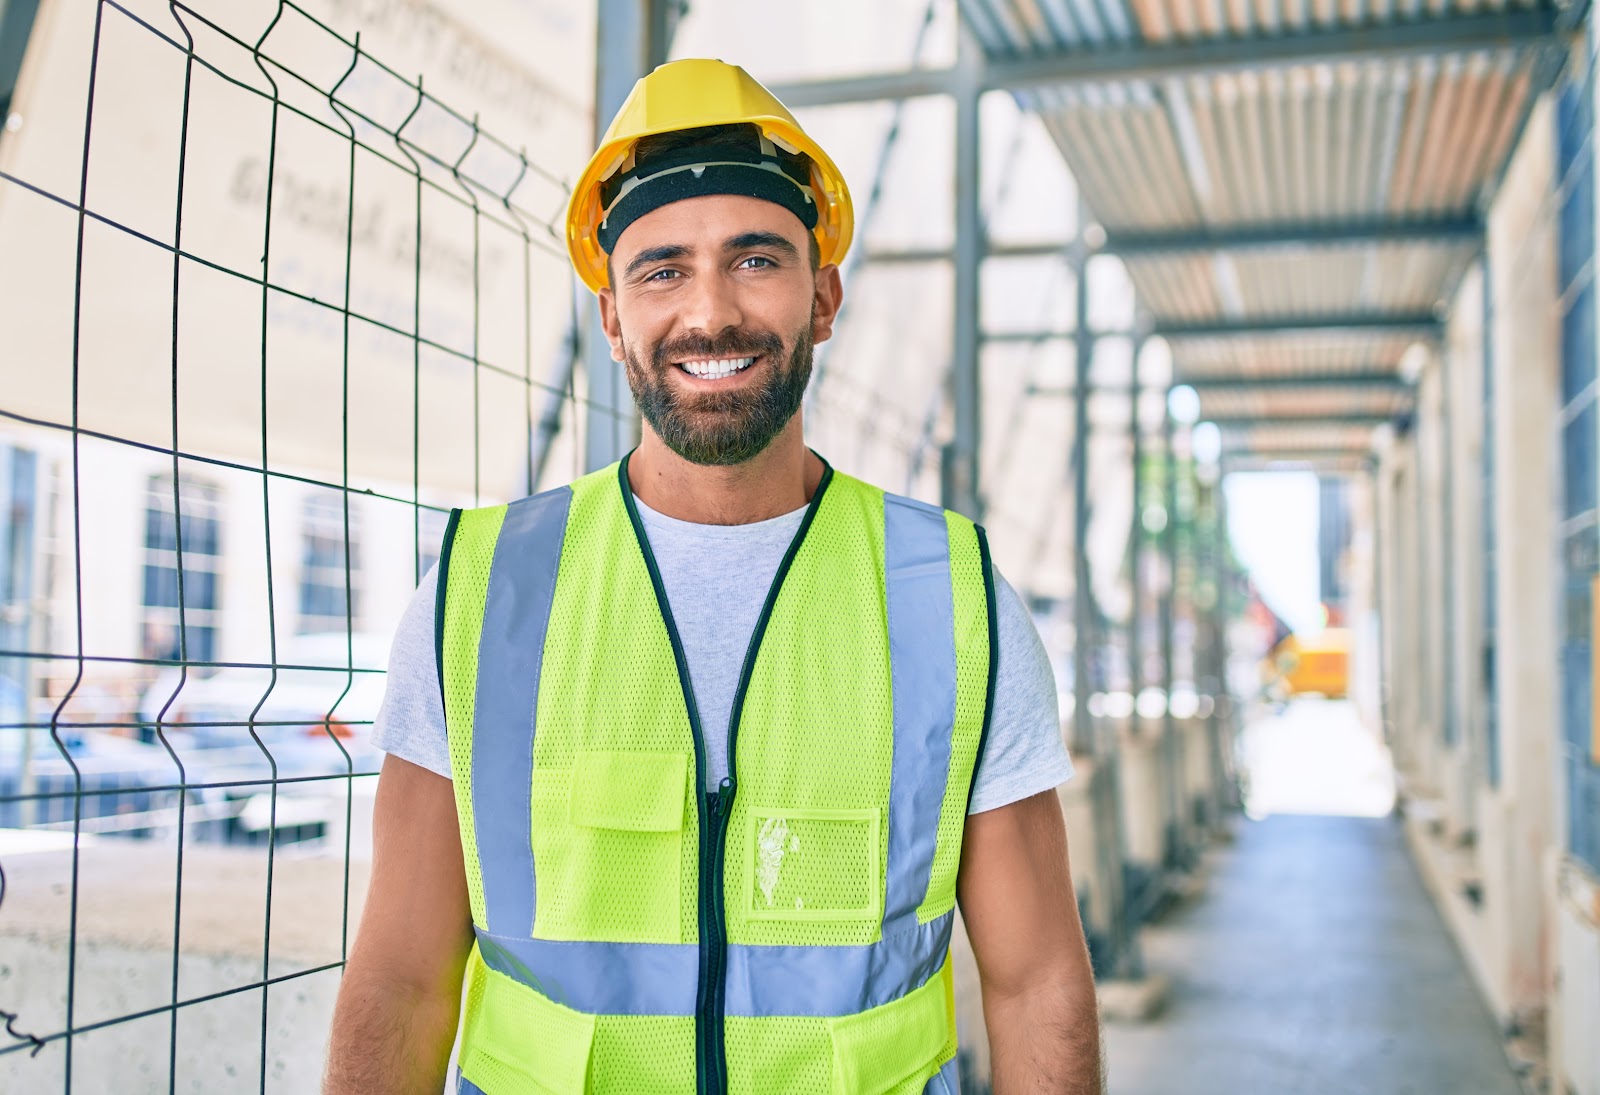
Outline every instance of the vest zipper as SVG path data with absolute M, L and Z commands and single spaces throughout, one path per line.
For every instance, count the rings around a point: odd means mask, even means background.
M 725 1050 L 726 957 L 727 947 L 724 872 L 727 831 L 736 789 L 736 744 L 742 708 L 762 640 L 784 580 L 820 506 L 834 472 L 824 459 L 824 472 L 801 523 L 780 564 L 751 637 L 738 682 L 728 728 L 728 775 L 713 792 L 706 792 L 706 750 L 697 704 L 693 695 L 686 658 L 649 539 L 638 514 L 627 473 L 630 453 L 618 465 L 618 481 L 625 505 L 647 568 L 673 651 L 696 752 L 696 796 L 700 822 L 699 877 L 699 979 L 696 1008 L 696 1095 L 727 1095 L 729 1087 Z
M 724 1095 L 729 1089 L 725 1053 L 725 1024 L 727 935 L 723 885 L 727 832 L 736 784 L 731 776 L 723 779 L 718 789 L 707 796 L 707 812 L 710 823 L 710 859 L 701 873 L 702 895 L 702 1015 L 705 1035 L 704 1052 L 699 1058 L 705 1073 L 699 1086 L 703 1095 Z

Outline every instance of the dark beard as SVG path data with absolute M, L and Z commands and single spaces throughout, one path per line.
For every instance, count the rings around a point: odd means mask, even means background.
M 630 347 L 625 352 L 628 381 L 641 414 L 668 447 L 687 461 L 704 466 L 731 466 L 745 463 L 762 453 L 799 410 L 812 371 L 813 347 L 809 323 L 796 335 L 794 348 L 786 362 L 779 364 L 783 342 L 774 334 L 731 329 L 715 339 L 685 337 L 656 346 L 648 370 Z M 674 388 L 666 376 L 674 360 L 698 359 L 764 355 L 770 372 L 756 388 L 686 395 Z

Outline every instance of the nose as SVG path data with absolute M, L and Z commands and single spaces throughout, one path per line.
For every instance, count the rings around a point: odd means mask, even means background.
M 701 334 L 710 339 L 715 339 L 726 330 L 739 327 L 744 321 L 736 289 L 726 278 L 713 274 L 692 278 L 687 294 L 681 294 L 682 310 L 678 319 L 684 328 Z

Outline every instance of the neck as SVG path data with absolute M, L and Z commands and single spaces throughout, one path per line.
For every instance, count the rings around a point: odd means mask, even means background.
M 704 466 L 691 463 L 674 452 L 646 425 L 639 447 L 628 461 L 628 477 L 634 494 L 652 510 L 680 520 L 702 524 L 730 525 L 747 524 L 787 514 L 808 504 L 820 484 L 824 469 L 822 461 L 804 446 L 798 414 L 759 456 L 736 466 Z

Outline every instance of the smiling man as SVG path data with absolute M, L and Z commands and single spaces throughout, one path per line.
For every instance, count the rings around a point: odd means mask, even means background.
M 851 199 L 836 166 L 777 101 L 741 69 L 705 59 L 666 64 L 638 83 L 572 194 L 567 239 L 577 273 L 598 295 L 605 331 L 647 424 L 640 446 L 619 464 L 532 499 L 453 514 L 439 566 L 424 580 L 396 636 L 376 739 L 389 753 L 378 786 L 372 883 L 337 1005 L 325 1090 L 332 1095 L 440 1091 L 464 1000 L 459 1093 L 954 1095 L 959 1086 L 950 948 L 958 898 L 979 971 L 997 1094 L 1101 1092 L 1095 994 L 1054 789 L 1072 772 L 1059 732 L 1054 675 L 1025 608 L 992 567 L 984 531 L 968 520 L 839 474 L 804 444 L 800 411 L 816 343 L 829 338 L 843 297 L 838 265 L 852 237 Z

